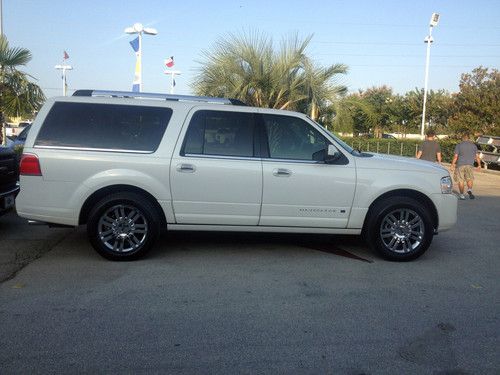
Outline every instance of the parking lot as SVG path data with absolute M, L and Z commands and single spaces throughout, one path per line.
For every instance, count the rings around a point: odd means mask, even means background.
M 13 213 L 0 218 L 0 316 L 1 320 L 0 353 L 1 373 L 218 373 L 453 374 L 500 374 L 500 232 L 500 173 L 476 173 L 475 200 L 459 201 L 459 220 L 456 227 L 435 237 L 429 251 L 418 260 L 407 263 L 387 262 L 371 253 L 358 238 L 309 235 L 270 235 L 184 232 L 164 235 L 146 259 L 134 262 L 118 263 L 105 260 L 95 253 L 86 239 L 85 229 L 49 229 L 45 227 L 30 227 Z

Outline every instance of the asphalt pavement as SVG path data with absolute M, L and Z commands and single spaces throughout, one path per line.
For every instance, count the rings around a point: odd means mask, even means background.
M 376 256 L 356 237 L 209 233 L 177 233 L 164 235 L 146 260 L 118 263 L 105 260 L 95 253 L 87 241 L 84 229 L 52 229 L 28 226 L 13 214 L 0 218 L 0 262 L 3 281 L 0 285 L 0 373 L 146 373 L 203 374 L 265 373 L 332 374 L 500 374 L 500 258 L 500 174 L 478 172 L 475 187 L 476 200 L 459 201 L 459 220 L 456 227 L 435 237 L 430 249 L 422 258 L 408 263 L 387 262 Z

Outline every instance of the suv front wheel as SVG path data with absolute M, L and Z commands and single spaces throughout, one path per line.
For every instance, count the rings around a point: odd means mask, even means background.
M 370 215 L 368 219 L 366 231 L 368 244 L 383 257 L 388 260 L 401 261 L 407 261 L 415 259 L 422 255 L 430 245 L 434 234 L 433 222 L 426 206 L 411 198 L 396 196 L 384 199 L 376 203 L 370 211 Z
M 154 244 L 159 233 L 160 227 L 160 220 L 156 209 L 148 199 L 139 194 L 130 192 L 116 193 L 106 197 L 97 203 L 91 210 L 87 224 L 87 234 L 92 245 L 99 254 L 108 259 L 115 260 L 133 260 L 143 256 Z

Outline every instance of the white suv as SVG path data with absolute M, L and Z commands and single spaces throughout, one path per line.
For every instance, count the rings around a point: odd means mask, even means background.
M 447 170 L 435 164 L 415 159 L 357 152 L 305 115 L 293 112 L 249 107 L 231 100 L 215 98 L 120 92 L 79 90 L 73 96 L 48 100 L 37 117 L 27 138 L 21 163 L 21 191 L 17 199 L 18 214 L 33 221 L 72 226 L 86 224 L 90 242 L 101 255 L 112 260 L 126 260 L 138 258 L 153 246 L 162 226 L 170 230 L 234 231 L 343 234 L 364 235 L 370 245 L 384 257 L 393 260 L 410 260 L 424 254 L 437 230 L 447 230 L 455 224 L 457 216 L 457 198 L 452 193 L 452 182 Z

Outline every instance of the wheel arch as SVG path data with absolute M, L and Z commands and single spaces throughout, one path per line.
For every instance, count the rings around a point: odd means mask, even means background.
M 433 228 L 437 230 L 439 223 L 439 219 L 436 207 L 430 198 L 425 194 L 415 190 L 409 189 L 397 189 L 385 193 L 376 198 L 370 205 L 367 213 L 364 220 L 363 227 L 363 232 L 365 232 L 367 228 L 367 224 L 372 214 L 373 208 L 377 203 L 388 198 L 399 196 L 400 197 L 408 197 L 412 198 L 425 205 L 429 210 L 433 223 Z
M 86 224 L 90 213 L 94 205 L 102 199 L 108 195 L 116 193 L 125 192 L 131 192 L 139 194 L 145 197 L 149 201 L 153 204 L 156 209 L 161 220 L 162 226 L 166 226 L 166 217 L 164 212 L 157 200 L 154 196 L 145 190 L 135 186 L 121 184 L 117 184 L 104 187 L 96 191 L 89 196 L 85 201 L 80 211 L 79 218 L 79 225 Z

